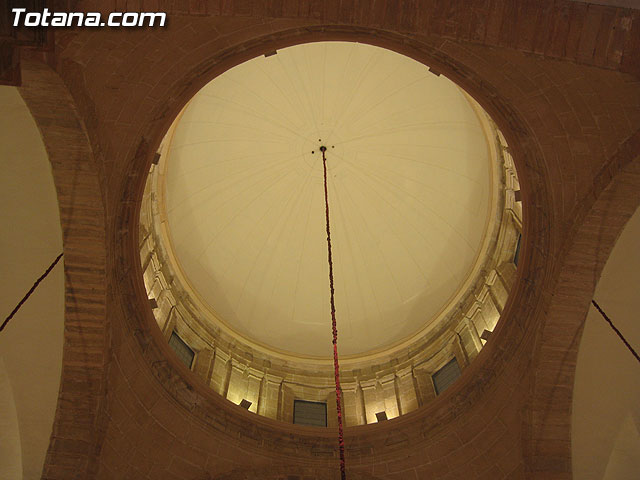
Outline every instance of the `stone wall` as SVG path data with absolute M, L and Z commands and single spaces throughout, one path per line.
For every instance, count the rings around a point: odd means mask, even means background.
M 213 392 L 174 358 L 151 313 L 142 279 L 138 231 L 139 207 L 149 166 L 165 132 L 191 95 L 217 74 L 247 58 L 298 42 L 331 39 L 366 41 L 413 56 L 460 84 L 487 110 L 505 136 L 518 171 L 522 191 L 524 244 L 513 288 L 492 337 L 454 386 L 434 401 L 388 422 L 346 428 L 348 474 L 389 479 L 549 479 L 571 479 L 570 414 L 576 352 L 585 315 L 602 267 L 624 223 L 640 203 L 640 47 L 640 16 L 637 11 L 564 1 L 520 2 L 509 0 L 439 2 L 395 1 L 156 1 L 138 3 L 143 8 L 172 10 L 166 30 L 58 29 L 50 65 L 28 66 L 29 51 L 22 51 L 22 93 L 39 126 L 51 160 L 63 225 L 67 290 L 63 377 L 53 433 L 42 477 L 48 479 L 206 479 L 253 472 L 322 472 L 336 468 L 336 430 L 287 425 L 240 409 Z M 75 2 L 74 9 L 115 9 L 114 2 Z

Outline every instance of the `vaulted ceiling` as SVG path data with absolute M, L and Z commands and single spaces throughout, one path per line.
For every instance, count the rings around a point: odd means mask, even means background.
M 39 52 L 19 48 L 16 38 L 3 36 L 0 79 L 16 83 L 20 65 L 23 82 L 20 91 L 40 130 L 51 162 L 65 236 L 66 305 L 61 390 L 43 478 L 220 478 L 242 478 L 241 468 L 279 475 L 335 471 L 336 432 L 279 425 L 228 404 L 169 356 L 168 346 L 156 328 L 140 276 L 136 213 L 147 170 L 166 130 L 194 94 L 217 75 L 248 59 L 309 40 L 351 40 L 385 46 L 426 62 L 436 71 L 464 86 L 492 116 L 506 136 L 521 177 L 526 239 L 515 290 L 490 341 L 457 383 L 430 405 L 390 421 L 346 431 L 348 468 L 362 476 L 385 478 L 572 478 L 571 439 L 572 396 L 580 336 L 600 272 L 623 227 L 640 203 L 640 11 L 574 2 L 517 2 L 501 0 L 459 2 L 227 2 L 205 1 L 163 3 L 170 17 L 167 29 L 68 29 L 55 32 L 55 47 Z M 77 2 L 74 8 L 92 10 L 96 2 Z M 115 1 L 100 3 L 102 10 L 118 9 Z
M 299 355 L 331 357 L 330 309 L 321 145 L 326 145 L 330 214 L 341 354 L 352 355 L 387 347 L 421 330 L 438 317 L 472 280 L 483 260 L 481 253 L 489 223 L 496 160 L 488 157 L 491 132 L 485 132 L 486 117 L 451 80 L 432 74 L 425 65 L 391 51 L 359 43 L 321 42 L 280 49 L 276 55 L 256 57 L 222 74 L 198 92 L 185 109 L 170 140 L 166 177 L 166 210 L 168 228 L 177 259 L 193 289 L 218 318 L 254 341 Z
M 60 385 L 63 343 L 64 317 L 64 276 L 63 263 L 61 261 L 0 333 L 0 455 L 0 478 L 31 480 L 40 479 L 52 429 Z M 62 251 L 62 239 L 60 219 L 50 163 L 37 126 L 16 87 L 0 86 L 0 168 L 3 173 L 0 180 L 0 196 L 2 227 L 0 238 L 0 309 L 3 321 L 32 286 L 36 280 Z

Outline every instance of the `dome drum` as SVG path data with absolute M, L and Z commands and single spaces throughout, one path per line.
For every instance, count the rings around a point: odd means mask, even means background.
M 293 351 L 268 341 L 268 336 L 254 336 L 237 320 L 225 321 L 235 315 L 243 305 L 211 303 L 213 297 L 202 297 L 203 281 L 194 282 L 181 261 L 187 255 L 174 245 L 202 234 L 199 223 L 186 230 L 184 224 L 194 221 L 185 205 L 203 209 L 193 202 L 208 201 L 200 194 L 209 188 L 202 177 L 213 165 L 185 153 L 201 144 L 214 146 L 208 152 L 218 176 L 212 180 L 224 194 L 211 190 L 210 199 L 222 194 L 220 202 L 209 205 L 222 215 L 214 222 L 232 225 L 237 219 L 224 213 L 225 204 L 235 197 L 242 215 L 253 215 L 234 190 L 255 184 L 272 172 L 282 149 L 290 145 L 270 141 L 267 132 L 257 133 L 259 152 L 242 149 L 245 132 L 229 127 L 248 115 L 260 124 L 264 121 L 248 108 L 276 108 L 245 85 L 237 92 L 241 79 L 222 80 L 222 91 L 204 89 L 186 108 L 168 132 L 146 183 L 140 217 L 141 259 L 148 296 L 158 302 L 153 314 L 167 341 L 177 336 L 193 351 L 193 359 L 187 366 L 210 387 L 233 403 L 249 405 L 249 411 L 292 424 L 295 399 L 327 403 L 327 426 L 335 426 L 335 396 L 332 362 L 326 357 L 298 342 Z M 458 95 L 472 114 L 469 121 L 479 122 L 488 158 L 490 196 L 474 260 L 461 286 L 445 295 L 445 304 L 433 313 L 417 313 L 425 324 L 398 337 L 395 331 L 385 345 L 341 350 L 341 376 L 345 425 L 352 426 L 377 422 L 376 414 L 383 412 L 390 419 L 418 408 L 442 393 L 434 379 L 453 361 L 461 372 L 478 354 L 500 317 L 515 279 L 514 251 L 522 228 L 522 210 L 513 193 L 519 190 L 516 172 L 506 142 L 486 113 L 468 96 L 458 90 L 448 95 Z M 363 148 L 372 148 L 392 156 L 384 138 L 391 138 L 385 131 L 357 147 L 317 125 L 315 139 L 295 143 L 291 159 L 303 159 L 299 166 L 278 171 L 276 179 L 291 175 L 294 182 L 320 179 L 316 155 L 329 137 L 327 156 L 334 159 L 331 172 L 336 183 L 329 191 L 340 228 L 355 222 L 340 218 L 341 200 L 349 190 L 339 190 L 339 179 L 357 186 L 366 172 L 354 176 L 345 157 L 357 158 Z M 214 230 L 206 234 L 222 243 L 206 242 L 216 255 L 224 255 L 227 248 L 246 241 L 246 234 L 228 244 L 224 230 Z M 276 255 L 275 265 L 286 269 L 287 255 L 278 257 L 277 244 L 270 239 L 268 230 L 263 240 Z M 398 174 L 406 183 L 405 195 L 416 196 L 409 169 Z M 374 174 L 392 175 L 371 156 Z M 347 317 L 352 306 L 338 303 L 338 319 Z M 285 334 L 287 329 L 301 327 L 284 322 L 274 333 Z M 279 141 L 288 143 L 285 126 L 279 126 L 276 134 L 285 137 Z M 304 207 L 313 211 L 312 193 L 308 200 L 301 196 Z M 231 112 L 216 113 L 211 102 L 218 108 L 233 105 Z M 226 277 L 208 277 L 210 288 Z M 320 278 L 313 281 L 320 287 L 327 279 L 320 269 Z M 255 304 L 253 308 L 263 316 L 273 315 Z M 338 328 L 348 336 L 354 325 Z M 338 249 L 335 262 L 347 261 Z M 254 104 L 241 104 L 248 94 Z M 305 339 L 303 326 L 295 338 Z M 247 243 L 248 255 L 255 255 L 253 247 Z M 264 201 L 274 202 L 265 189 Z M 416 127 L 403 125 L 398 138 L 402 139 L 403 129 Z M 195 168 L 196 176 L 189 177 L 189 168 Z M 219 133 L 208 134 L 213 124 Z M 380 240 L 387 235 L 383 226 Z M 239 281 L 252 282 L 250 276 Z M 185 195 L 195 187 L 193 196 Z M 416 73 L 418 83 L 424 79 Z

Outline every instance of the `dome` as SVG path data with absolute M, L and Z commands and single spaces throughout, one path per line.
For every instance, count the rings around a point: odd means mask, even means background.
M 187 105 L 174 129 L 168 148 L 164 207 L 172 254 L 188 286 L 217 322 L 258 344 L 300 356 L 323 357 L 331 356 L 331 333 L 321 145 L 327 146 L 328 184 L 340 354 L 354 356 L 391 347 L 426 327 L 450 307 L 482 260 L 481 253 L 491 215 L 492 170 L 486 132 L 471 100 L 452 82 L 429 71 L 427 66 L 389 50 L 357 43 L 325 42 L 293 46 L 240 64 L 211 81 Z

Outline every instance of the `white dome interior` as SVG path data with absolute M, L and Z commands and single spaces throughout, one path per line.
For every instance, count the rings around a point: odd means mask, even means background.
M 445 77 L 432 74 L 425 65 L 385 49 L 357 43 L 327 42 L 291 46 L 272 56 L 255 58 L 231 69 L 207 84 L 186 107 L 171 138 L 167 164 L 165 209 L 173 252 L 189 285 L 221 322 L 257 343 L 298 355 L 327 357 L 331 355 L 331 324 L 324 208 L 321 145 L 327 145 L 328 181 L 340 354 L 356 355 L 390 346 L 417 332 L 441 313 L 459 291 L 479 260 L 491 210 L 492 170 L 486 136 L 476 111 L 462 91 Z

